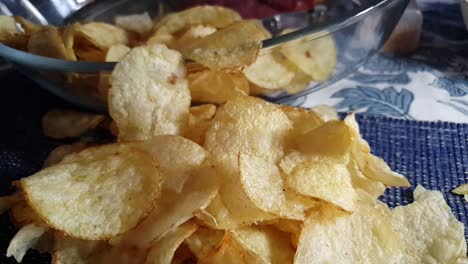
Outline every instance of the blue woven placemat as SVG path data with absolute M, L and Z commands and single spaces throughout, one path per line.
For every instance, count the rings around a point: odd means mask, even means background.
M 468 124 L 435 123 L 399 120 L 382 117 L 364 116 L 358 116 L 362 134 L 369 142 L 375 154 L 385 159 L 393 169 L 407 176 L 413 185 L 420 184 L 429 189 L 434 189 L 442 191 L 448 203 L 459 220 L 467 225 L 468 203 L 464 201 L 462 197 L 451 194 L 450 190 L 459 185 L 468 181 Z M 1 87 L 0 92 L 0 195 L 6 195 L 12 192 L 11 181 L 27 176 L 40 169 L 42 162 L 46 157 L 48 152 L 62 142 L 50 140 L 41 135 L 40 121 L 43 114 L 52 107 L 70 107 L 47 93 L 15 72 L 9 72 L 0 76 Z M 16 231 L 9 221 L 7 214 L 0 217 L 0 263 L 16 263 L 13 259 L 5 257 L 6 246 Z M 412 202 L 412 188 L 389 189 L 383 199 L 392 207 Z M 50 263 L 50 256 L 29 252 L 22 263 Z

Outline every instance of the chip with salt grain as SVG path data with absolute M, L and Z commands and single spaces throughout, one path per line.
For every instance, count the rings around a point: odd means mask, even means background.
M 150 46 L 146 46 L 135 48 L 117 64 L 112 74 L 112 84 L 108 97 L 110 115 L 116 123 L 118 128 L 120 141 L 144 140 L 162 134 L 181 134 L 186 125 L 189 113 L 190 101 L 190 93 L 188 88 L 181 56 L 178 52 L 168 49 L 162 45 L 157 44 Z
M 47 112 L 44 116 L 42 120 L 42 126 L 44 135 L 51 138 L 57 139 L 72 138 L 77 137 L 83 134 L 96 128 L 103 121 L 105 117 L 103 115 L 80 112 L 72 110 L 54 109 Z

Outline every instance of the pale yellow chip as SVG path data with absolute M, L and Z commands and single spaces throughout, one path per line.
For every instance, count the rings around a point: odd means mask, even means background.
M 184 137 L 185 137 L 199 144 L 200 145 L 204 145 L 205 139 L 205 135 L 207 131 L 211 124 L 211 121 L 214 116 L 216 112 L 216 105 L 206 104 L 205 105 L 195 106 L 190 108 L 190 113 L 188 123 L 188 127 L 184 133 Z
M 170 48 L 180 51 L 182 53 L 184 53 L 191 43 L 196 40 L 207 36 L 217 31 L 218 30 L 214 27 L 207 25 L 208 26 L 202 25 L 198 25 L 190 28 L 186 31 L 179 37 L 172 42 L 170 42 Z
M 45 168 L 56 164 L 63 160 L 65 156 L 75 153 L 79 152 L 85 149 L 91 145 L 91 144 L 81 141 L 75 143 L 67 145 L 62 145 L 57 147 L 51 151 L 46 159 L 43 164 L 43 168 Z
M 117 62 L 121 60 L 125 55 L 129 53 L 131 49 L 127 46 L 122 44 L 118 44 L 111 46 L 107 51 L 105 58 L 105 62 Z M 108 93 L 109 88 L 110 90 L 110 73 L 105 72 L 101 72 L 99 75 L 98 85 L 97 86 L 98 92 L 101 98 L 105 101 L 107 101 Z
M 41 237 L 43 235 L 48 231 L 48 227 L 45 227 L 41 225 L 37 225 L 32 223 L 21 228 L 15 235 L 10 242 L 6 254 L 7 257 L 11 257 L 13 256 L 18 263 L 21 263 L 23 258 L 26 253 L 30 248 L 34 247 Z
M 213 70 L 232 69 L 241 69 L 253 63 L 257 57 L 259 51 L 262 46 L 261 41 L 269 37 L 269 34 L 258 21 L 252 20 L 243 20 L 235 23 L 225 28 L 203 38 L 194 41 L 185 49 L 183 53 L 185 57 L 203 65 Z
M 226 232 L 223 230 L 212 229 L 200 227 L 190 236 L 185 239 L 185 243 L 189 248 L 194 255 L 199 259 L 203 259 L 212 251 L 219 246 Z
M 272 89 L 274 90 L 283 88 L 290 84 L 293 79 L 295 75 L 294 67 L 285 59 L 283 55 L 278 52 L 274 50 L 267 50 L 264 52 L 260 52 L 260 53 L 254 63 L 244 69 L 243 72 L 248 80 L 256 85 L 265 89 Z
M 6 35 L 13 35 L 19 33 L 17 28 L 16 23 L 15 17 L 10 16 L 0 15 L 0 34 L 1 36 Z
M 295 94 L 303 91 L 308 88 L 312 80 L 312 78 L 301 70 L 299 68 L 295 67 L 294 72 L 294 76 L 291 81 L 287 85 L 283 87 L 285 91 L 289 94 Z
M 66 60 L 76 60 L 76 58 L 72 55 L 69 52 L 65 47 L 65 45 L 61 35 L 58 29 L 54 27 L 49 26 L 44 28 L 41 30 L 36 32 L 31 35 L 28 42 L 27 51 L 34 54 L 47 57 Z
M 406 262 L 400 262 L 400 258 L 403 253 L 404 249 L 399 233 L 393 229 L 391 219 L 390 210 L 384 205 L 366 196 L 360 196 L 357 205 L 356 210 L 351 214 L 340 211 L 333 207 L 329 206 L 325 206 L 320 210 L 312 212 L 308 219 L 305 222 L 301 233 L 297 250 L 295 256 L 294 263 L 300 264 L 329 263 L 408 263 Z M 411 250 L 407 253 L 411 254 Z
M 117 16 L 114 19 L 116 27 L 117 26 L 128 31 L 136 32 L 137 33 L 141 35 L 144 35 L 150 32 L 152 28 L 153 24 L 153 22 L 148 12 L 143 12 L 145 13 Z
M 324 123 L 321 118 L 316 112 L 301 108 L 286 106 L 281 106 L 281 110 L 286 114 L 293 125 L 293 137 L 303 134 L 309 131 L 318 127 Z
M 109 251 L 109 246 L 103 241 L 95 241 L 83 240 L 75 238 L 70 237 L 56 231 L 54 238 L 54 247 L 52 255 L 52 264 L 84 264 L 91 263 L 98 254 L 103 253 Z
M 337 61 L 337 50 L 332 36 L 323 36 L 316 39 L 305 38 L 282 46 L 282 52 L 289 60 L 305 73 L 312 77 L 316 81 L 321 82 L 329 79 L 332 75 L 334 73 Z
M 191 235 L 197 230 L 198 226 L 192 222 L 189 221 L 181 225 L 172 231 L 166 234 L 162 239 L 151 245 L 151 247 L 145 263 L 146 264 L 171 264 L 174 257 L 175 252 L 184 241 L 187 238 Z
M 169 34 L 173 34 L 189 28 L 193 26 L 201 25 L 210 26 L 216 28 L 225 28 L 236 21 L 241 20 L 241 16 L 236 11 L 220 6 L 198 6 L 175 13 L 169 14 L 158 22 L 154 27 L 154 35 Z
M 47 168 L 31 176 L 21 179 L 19 183 L 28 203 L 38 215 L 52 227 L 74 237 L 93 240 L 101 240 L 116 236 L 136 226 L 153 208 L 160 193 L 162 178 L 155 164 L 149 155 L 132 146 L 121 144 L 112 144 L 87 149 L 79 153 L 70 155 L 58 164 Z
M 320 199 L 335 205 L 347 211 L 354 211 L 357 195 L 351 183 L 351 177 L 345 165 L 321 162 L 310 161 L 306 161 L 297 165 L 290 174 L 286 176 L 286 182 L 287 186 L 302 195 Z
M 54 109 L 47 112 L 44 116 L 42 120 L 42 126 L 44 135 L 51 138 L 58 139 L 70 138 L 77 137 L 85 133 L 94 129 L 103 121 L 105 117 L 103 115 L 79 112 L 72 110 Z
M 311 109 L 314 112 L 323 120 L 321 121 L 327 122 L 333 120 L 338 120 L 340 119 L 336 110 L 336 109 L 330 106 L 326 105 L 318 105 L 320 106 L 316 106 Z
M 217 194 L 219 183 L 216 175 L 211 169 L 209 165 L 193 172 L 190 177 L 185 183 L 180 193 L 174 191 L 169 189 L 164 189 L 162 194 L 157 203 L 156 207 L 146 219 L 134 229 L 123 235 L 110 240 L 111 244 L 131 245 L 139 247 L 149 247 L 153 241 L 157 241 L 165 235 L 194 216 L 198 212 L 206 208 L 208 205 Z
M 464 195 L 465 200 L 468 201 L 468 184 L 463 184 L 461 185 L 456 188 L 452 190 L 453 193 L 461 195 Z
M 243 153 L 239 155 L 239 162 L 241 182 L 244 190 L 250 200 L 260 209 L 283 218 L 303 220 L 305 216 L 304 214 L 305 208 L 298 204 L 291 201 L 287 195 L 286 186 L 281 175 L 280 170 L 276 167 L 274 163 L 267 162 L 255 156 Z
M 13 194 L 8 196 L 0 197 L 0 214 L 2 214 L 17 204 L 23 201 L 23 197 L 21 193 L 19 192 L 17 192 Z
M 302 227 L 303 222 L 302 221 L 287 219 L 277 219 L 273 224 L 273 226 L 282 231 L 290 234 L 292 236 L 291 237 L 290 241 L 294 248 L 297 248 Z
M 244 247 L 250 250 L 262 259 L 264 263 L 278 264 L 289 263 L 293 263 L 294 254 L 295 250 L 290 243 L 289 239 L 289 235 L 270 226 L 251 226 L 249 227 L 243 227 L 231 231 L 235 239 Z
M 441 192 L 435 191 L 429 191 L 418 185 L 414 192 L 414 202 L 406 206 L 400 206 L 395 208 L 392 212 L 393 228 L 401 233 L 402 240 L 405 246 L 405 254 L 399 263 L 455 263 L 458 258 L 466 257 L 467 251 L 467 245 L 464 235 L 465 227 L 453 214 L 451 209 L 446 203 Z
M 181 56 L 178 52 L 168 49 L 162 45 L 154 45 L 135 48 L 117 64 L 112 74 L 112 87 L 109 91 L 109 112 L 119 128 L 119 141 L 145 140 L 161 134 L 180 134 L 186 125 L 189 113 L 190 97 Z
M 240 96 L 245 96 L 249 95 L 249 84 L 246 78 L 240 73 L 231 73 L 223 71 L 216 71 L 207 69 L 207 70 L 189 74 L 187 78 L 188 78 L 189 87 L 192 99 L 192 101 L 202 103 L 209 103 L 220 104 Z
M 385 192 L 386 188 L 384 184 L 378 181 L 373 180 L 368 178 L 363 174 L 354 158 L 351 158 L 347 166 L 349 172 L 351 176 L 351 181 L 354 188 L 359 189 L 365 191 L 374 198 L 376 199 L 381 196 Z
M 97 48 L 104 51 L 108 49 L 112 46 L 118 44 L 128 45 L 129 41 L 128 33 L 123 29 L 118 27 L 111 24 L 100 22 L 92 22 L 84 24 L 75 24 L 75 37 L 81 37 L 85 39 Z

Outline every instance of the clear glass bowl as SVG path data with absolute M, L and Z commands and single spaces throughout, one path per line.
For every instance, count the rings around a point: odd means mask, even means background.
M 337 51 L 337 64 L 331 77 L 325 81 L 319 82 L 312 81 L 306 89 L 295 93 L 277 92 L 272 92 L 262 95 L 268 100 L 279 103 L 285 103 L 298 97 L 317 90 L 325 88 L 332 83 L 344 78 L 351 73 L 361 64 L 381 48 L 392 32 L 408 4 L 409 0 L 329 0 L 322 4 L 318 4 L 312 11 L 276 15 L 269 18 L 262 19 L 263 24 L 272 34 L 273 38 L 263 41 L 263 53 L 283 45 L 289 45 L 296 39 L 305 38 L 311 42 L 326 37 L 332 37 L 335 43 Z M 111 71 L 116 63 L 75 62 L 53 59 L 35 55 L 0 44 L 0 56 L 11 63 L 20 71 L 46 89 L 56 95 L 78 106 L 97 111 L 106 111 L 106 104 L 100 99 L 95 87 L 99 78 L 99 73 Z M 127 0 L 111 1 L 104 0 L 28 1 L 1 0 L 0 5 L 0 11 L 8 15 L 18 15 L 40 24 L 50 24 L 61 25 L 78 21 L 112 21 L 115 15 L 140 13 L 146 11 L 155 16 L 182 9 L 186 1 Z M 278 35 L 282 30 L 292 28 L 298 29 L 285 35 Z M 73 78 L 80 75 L 79 81 Z M 76 90 L 76 83 L 81 87 Z

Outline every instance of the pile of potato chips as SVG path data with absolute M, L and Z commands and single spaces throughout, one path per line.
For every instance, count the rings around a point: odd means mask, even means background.
M 242 20 L 240 15 L 234 10 L 218 6 L 200 6 L 154 19 L 146 13 L 115 17 L 115 24 L 99 22 L 76 23 L 64 27 L 40 26 L 19 17 L 0 16 L 0 43 L 38 55 L 69 61 L 112 62 L 120 61 L 131 49 L 144 45 L 162 44 L 181 53 L 188 68 L 187 77 L 192 100 L 201 103 L 223 103 L 239 95 L 253 95 L 275 93 L 281 91 L 294 94 L 306 89 L 311 81 L 321 82 L 330 78 L 334 72 L 337 61 L 337 52 L 332 36 L 326 36 L 316 39 L 307 38 L 290 42 L 273 48 L 262 49 L 262 41 L 273 36 L 256 20 Z M 64 86 L 83 91 L 106 102 L 110 85 L 108 72 L 82 74 L 76 73 L 68 73 L 63 76 L 62 82 Z M 288 33 L 294 29 L 286 29 L 281 34 Z
M 390 209 L 378 199 L 388 187 L 403 187 L 411 185 L 405 177 L 391 170 L 383 160 L 371 154 L 369 146 L 361 136 L 353 114 L 340 121 L 334 110 L 324 106 L 309 110 L 277 105 L 242 94 L 234 95 L 222 105 L 206 104 L 193 106 L 189 88 L 193 72 L 180 53 L 161 44 L 152 44 L 134 48 L 121 59 L 110 76 L 111 84 L 108 94 L 109 116 L 65 110 L 52 110 L 43 117 L 44 135 L 57 139 L 77 139 L 76 143 L 59 147 L 51 152 L 41 171 L 15 182 L 18 192 L 10 196 L 0 198 L 1 211 L 10 210 L 11 218 L 19 229 L 7 248 L 7 256 L 13 256 L 19 263 L 30 248 L 51 253 L 55 264 L 118 263 L 273 263 L 466 263 L 467 248 L 464 233 L 464 225 L 455 218 L 440 192 L 426 190 L 419 185 L 414 192 L 415 203 Z M 109 130 L 116 138 L 112 144 L 84 141 L 86 133 L 99 128 Z M 218 86 L 238 84 L 240 76 L 226 72 L 203 69 L 216 77 Z M 165 33 L 171 34 L 175 27 L 170 24 L 160 29 Z M 214 93 L 211 98 L 219 103 L 218 93 Z M 205 81 L 203 76 L 198 85 L 203 85 Z

